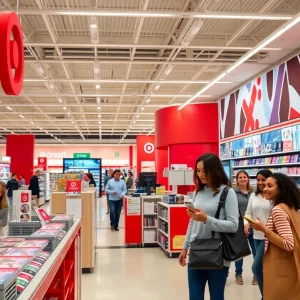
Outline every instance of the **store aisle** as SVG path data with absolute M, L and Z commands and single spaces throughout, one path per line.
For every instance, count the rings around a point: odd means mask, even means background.
M 107 210 L 106 199 L 105 197 L 101 198 L 97 198 L 97 206 L 98 207 L 97 212 L 97 248 L 119 247 L 123 247 L 124 245 L 124 217 L 123 210 L 121 215 L 119 229 L 121 230 L 118 232 L 111 232 L 110 227 L 110 219 L 109 215 L 106 214 Z
M 123 248 L 124 244 L 124 214 L 121 215 L 120 232 L 110 232 L 109 223 L 109 217 L 106 213 L 106 204 L 104 199 L 98 198 L 97 223 L 97 237 L 98 235 L 96 262 L 94 273 L 82 275 L 82 295 L 84 300 L 93 299 L 107 299 L 112 300 L 117 299 L 146 300 L 150 299 L 157 300 L 184 300 L 188 299 L 187 277 L 186 269 L 179 266 L 176 258 L 170 259 L 166 255 L 160 248 Z M 252 258 L 248 257 L 245 262 L 244 285 L 240 286 L 235 285 L 234 270 L 232 266 L 226 289 L 226 296 L 228 300 L 255 300 L 260 299 L 258 287 L 251 285 L 252 276 L 251 271 Z

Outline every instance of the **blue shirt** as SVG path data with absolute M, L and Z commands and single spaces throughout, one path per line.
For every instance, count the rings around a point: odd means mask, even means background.
M 127 192 L 127 190 L 126 185 L 124 180 L 120 180 L 110 179 L 107 184 L 105 188 L 105 191 L 108 195 L 109 193 L 109 200 L 116 201 L 120 200 L 124 197 Z M 113 192 L 117 192 L 117 194 L 113 194 Z

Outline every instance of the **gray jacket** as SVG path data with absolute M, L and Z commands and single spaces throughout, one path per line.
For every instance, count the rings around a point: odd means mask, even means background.
M 249 191 L 247 196 L 238 189 L 235 189 L 236 194 L 238 201 L 238 207 L 240 211 L 242 217 L 244 217 L 247 209 L 248 203 L 248 201 L 252 193 L 252 191 Z
M 1 209 L 0 212 L 0 227 L 5 227 L 7 225 L 8 219 L 8 208 L 4 208 L 6 209 Z

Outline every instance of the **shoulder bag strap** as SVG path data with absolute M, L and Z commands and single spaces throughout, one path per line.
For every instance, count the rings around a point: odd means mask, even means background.
M 228 192 L 230 188 L 229 186 L 226 186 L 223 190 L 220 196 L 220 198 L 217 210 L 215 216 L 216 219 L 219 219 L 220 215 L 220 212 L 223 205 L 225 205 L 226 197 L 227 199 Z M 214 230 L 213 232 L 212 230 L 212 236 L 214 239 L 215 234 Z

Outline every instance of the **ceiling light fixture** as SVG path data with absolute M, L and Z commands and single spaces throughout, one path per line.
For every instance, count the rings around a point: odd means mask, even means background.
M 74 121 L 71 121 L 72 124 L 74 124 Z
M 67 109 L 64 105 L 63 109 L 66 110 Z
M 148 136 L 153 133 L 154 133 L 155 129 L 151 130 L 147 135 Z
M 146 107 L 141 107 L 141 110 L 144 110 L 145 108 Z
M 14 132 L 11 132 L 11 134 L 14 134 Z
M 100 104 L 100 100 L 101 102 L 100 97 L 96 97 L 96 100 L 97 104 Z
M 13 111 L 13 109 L 11 107 L 7 106 L 6 107 L 8 110 Z
M 101 121 L 97 122 L 100 124 L 101 124 Z
M 101 107 L 97 107 L 98 110 L 101 110 Z
M 91 17 L 90 20 L 90 28 L 92 29 L 96 29 L 98 27 L 97 22 L 97 18 L 95 17 Z
M 190 27 L 182 41 L 181 40 L 181 45 L 186 46 L 188 46 L 195 37 L 203 25 L 204 23 L 203 21 L 198 19 L 199 20 L 194 20 L 194 21 Z
M 43 66 L 40 64 L 42 63 L 36 62 L 35 61 L 34 66 L 40 75 L 44 76 L 45 74 L 45 70 Z
M 153 90 L 157 91 L 160 87 L 160 84 L 156 84 L 153 89 Z
M 62 103 L 63 102 L 61 98 L 59 98 L 57 99 L 59 103 Z
M 101 85 L 100 87 L 100 84 L 96 84 L 95 88 L 96 86 L 96 89 L 100 89 Z
M 138 118 L 139 118 L 139 114 L 135 117 Z
M 31 121 L 30 123 L 34 125 L 34 122 Z
M 147 98 L 146 102 L 147 104 L 151 102 L 151 99 L 149 98 Z
M 174 67 L 174 65 L 170 64 L 166 66 L 163 72 L 160 76 L 161 81 L 162 80 L 165 80 L 169 74 L 170 74 Z
M 20 118 L 24 119 L 26 118 L 22 115 L 19 115 Z
M 54 89 L 55 91 L 55 85 L 53 83 L 49 82 L 48 83 L 48 88 L 53 91 Z
M 98 62 L 94 62 L 93 65 L 94 74 L 95 74 L 99 75 L 100 73 L 100 64 Z

